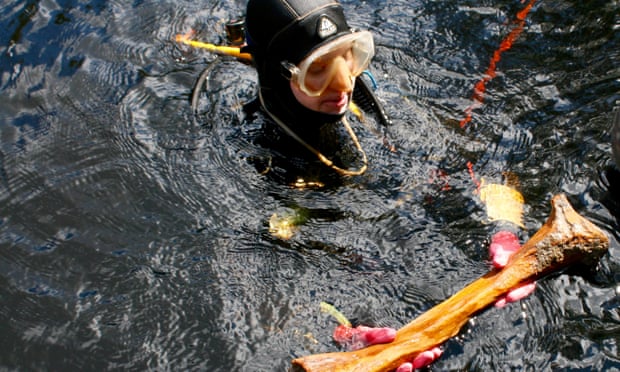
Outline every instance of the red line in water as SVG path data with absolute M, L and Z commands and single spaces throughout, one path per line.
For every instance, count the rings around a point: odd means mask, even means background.
M 534 4 L 536 0 L 530 0 L 526 7 L 517 13 L 515 22 L 517 25 L 501 42 L 499 48 L 495 50 L 495 51 L 483 78 L 475 84 L 472 98 L 475 102 L 465 110 L 465 118 L 462 119 L 460 123 L 460 127 L 463 128 L 472 120 L 472 111 L 481 106 L 484 98 L 484 94 L 486 87 L 486 83 L 491 80 L 496 76 L 496 64 L 500 61 L 502 53 L 511 48 L 515 40 L 519 37 L 523 30 L 525 25 L 525 21 L 527 16 Z
M 467 167 L 471 178 L 472 178 L 472 180 L 476 186 L 476 191 L 479 191 L 480 189 L 481 184 L 480 183 L 476 178 L 475 173 L 473 169 L 473 162 L 472 164 L 469 160 L 467 163 Z

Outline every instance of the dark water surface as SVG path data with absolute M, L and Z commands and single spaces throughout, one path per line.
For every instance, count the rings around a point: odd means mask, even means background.
M 577 210 L 610 234 L 611 248 L 595 270 L 572 270 L 542 280 L 533 296 L 505 308 L 485 310 L 444 346 L 445 353 L 431 370 L 491 371 L 620 370 L 620 321 L 619 176 L 612 168 L 610 135 L 612 113 L 620 100 L 620 3 L 616 1 L 536 1 L 520 36 L 497 64 L 497 75 L 487 83 L 483 104 L 472 111 L 472 119 L 463 130 L 459 125 L 471 103 L 474 84 L 483 78 L 494 51 L 515 26 L 515 14 L 526 5 L 518 1 L 343 1 L 351 25 L 371 29 L 376 36 L 377 54 L 371 69 L 378 81 L 377 93 L 393 121 L 387 133 L 400 152 L 391 154 L 370 131 L 359 134 L 372 164 L 367 174 L 326 190 L 297 190 L 262 177 L 246 159 L 253 154 L 246 137 L 254 128 L 240 126 L 243 105 L 255 95 L 256 78 L 252 68 L 227 59 L 213 65 L 208 94 L 201 96 L 199 116 L 189 108 L 193 85 L 214 56 L 176 44 L 174 35 L 195 29 L 199 40 L 224 43 L 224 21 L 242 15 L 246 1 L 3 1 L 0 16 L 0 370 L 136 370 L 285 371 L 293 357 L 338 349 L 330 340 L 335 321 L 318 310 L 320 301 L 330 302 L 354 320 L 364 324 L 400 327 L 488 270 L 487 243 L 492 230 L 466 165 L 470 161 L 477 177 L 500 183 L 506 170 L 517 176 L 526 202 L 524 240 L 546 220 L 551 196 L 565 192 Z M 268 233 L 269 216 L 292 211 L 309 216 L 292 239 L 284 242 Z

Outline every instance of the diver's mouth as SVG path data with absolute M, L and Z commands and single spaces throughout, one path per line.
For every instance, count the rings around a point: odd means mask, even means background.
M 342 93 L 336 94 L 329 96 L 321 103 L 324 109 L 330 112 L 340 114 L 347 110 L 350 94 L 343 92 Z

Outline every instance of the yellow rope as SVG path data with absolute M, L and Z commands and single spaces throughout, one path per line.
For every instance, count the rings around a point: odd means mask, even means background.
M 361 155 L 363 164 L 359 169 L 353 170 L 343 169 L 337 166 L 329 159 L 316 149 L 302 139 L 289 127 L 276 116 L 269 111 L 263 99 L 261 90 L 259 88 L 259 98 L 262 106 L 267 113 L 286 133 L 311 152 L 316 155 L 321 162 L 338 173 L 345 176 L 358 176 L 364 174 L 368 166 L 367 156 L 360 143 L 356 135 L 352 129 L 345 116 L 342 120 L 343 125 L 350 136 L 356 148 Z

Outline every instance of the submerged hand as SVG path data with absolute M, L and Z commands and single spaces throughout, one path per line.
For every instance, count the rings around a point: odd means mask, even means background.
M 335 330 L 333 336 L 335 341 L 344 347 L 348 350 L 358 350 L 371 345 L 389 343 L 395 339 L 396 334 L 396 330 L 388 327 L 380 328 L 376 328 L 364 326 L 350 327 L 343 325 L 339 325 Z
M 387 343 L 394 341 L 396 334 L 396 330 L 388 327 L 376 328 L 364 326 L 350 327 L 340 325 L 335 330 L 333 336 L 335 341 L 349 350 L 357 350 L 371 345 Z M 403 363 L 395 372 L 410 372 L 414 369 L 425 367 L 441 356 L 442 351 L 439 347 L 435 347 L 420 354 L 410 363 Z
M 489 249 L 489 251 L 494 267 L 499 268 L 503 268 L 508 262 L 511 257 L 515 253 L 521 248 L 517 236 L 511 232 L 507 231 L 501 231 L 493 235 Z M 530 282 L 513 289 L 495 303 L 495 307 L 502 307 L 511 302 L 515 302 L 528 296 L 536 289 L 536 282 Z
M 416 356 L 412 362 L 404 363 L 395 371 L 397 372 L 411 372 L 415 369 L 426 367 L 432 363 L 442 355 L 443 351 L 438 347 L 435 347 L 431 349 L 421 353 Z

